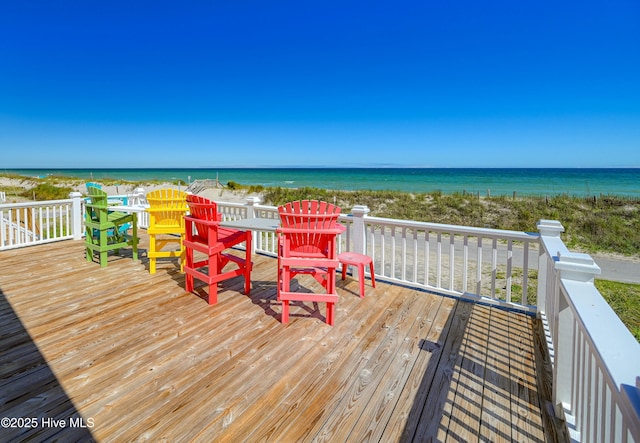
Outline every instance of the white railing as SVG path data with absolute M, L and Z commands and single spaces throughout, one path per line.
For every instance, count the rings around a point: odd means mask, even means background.
M 538 293 L 540 315 L 545 322 L 553 369 L 553 390 L 556 415 L 565 419 L 573 440 L 583 442 L 640 442 L 640 345 L 605 300 L 594 285 L 594 276 L 600 273 L 600 269 L 588 254 L 570 253 L 559 237 L 564 228 L 556 221 L 541 220 L 538 225 L 541 234 L 540 277 Z
M 6 193 L 4 191 L 0 191 L 0 202 L 6 202 Z
M 81 239 L 84 235 L 84 200 L 79 192 L 72 192 L 69 199 L 4 204 L 0 204 L 0 250 L 39 244 L 68 239 Z M 136 205 L 145 203 L 144 193 L 140 190 L 136 190 L 133 194 L 110 196 L 110 201 L 118 201 Z M 138 226 L 148 228 L 148 213 L 138 213 Z
M 532 244 L 537 248 L 538 235 L 531 233 L 379 218 L 366 216 L 363 221 L 365 233 L 363 252 L 373 257 L 377 278 L 462 297 L 519 308 L 535 312 L 535 307 L 529 306 L 530 299 L 529 295 L 530 287 L 535 285 L 536 271 L 532 269 L 530 256 L 533 251 Z M 354 219 L 350 233 L 355 245 L 359 240 L 358 218 Z
M 544 326 L 553 369 L 553 392 L 556 414 L 565 419 L 573 440 L 583 442 L 640 442 L 640 346 L 593 285 L 593 277 L 600 271 L 589 255 L 570 253 L 559 236 L 563 229 L 559 222 L 542 220 L 538 224 L 539 234 L 369 217 L 367 207 L 355 206 L 350 214 L 341 215 L 340 220 L 347 228 L 340 238 L 339 249 L 366 253 L 374 258 L 376 278 L 436 292 L 519 309 L 540 316 Z M 0 205 L 1 249 L 24 246 L 69 238 L 80 239 L 83 234 L 82 199 L 80 193 L 73 193 L 68 200 Z M 249 198 L 245 204 L 217 202 L 225 220 L 256 217 L 278 218 L 277 207 L 260 205 L 257 198 Z M 253 245 L 258 252 L 275 256 L 277 250 L 275 234 L 271 232 L 255 232 Z M 142 204 L 143 195 L 134 194 L 132 204 Z
M 78 193 L 78 197 L 62 200 L 5 204 L 0 205 L 0 250 L 33 245 L 74 238 L 80 229 L 81 211 L 81 200 Z
M 138 206 L 147 206 L 146 194 L 143 188 L 136 188 L 132 193 L 125 196 L 115 196 L 118 197 L 126 197 L 127 205 Z M 149 213 L 145 211 L 136 212 L 137 218 L 137 224 L 138 228 L 147 229 L 149 226 Z

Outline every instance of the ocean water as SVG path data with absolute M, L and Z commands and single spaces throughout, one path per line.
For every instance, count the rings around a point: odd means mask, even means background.
M 182 180 L 187 183 L 199 179 L 217 179 L 224 184 L 231 181 L 244 185 L 261 185 L 269 187 L 317 187 L 327 189 L 356 190 L 391 190 L 416 193 L 440 191 L 444 193 L 464 192 L 485 195 L 535 195 L 539 196 L 565 194 L 574 196 L 615 195 L 640 198 L 640 169 L 628 168 L 614 169 L 498 168 L 494 169 L 480 168 L 275 168 L 253 169 L 210 168 L 206 169 L 5 169 L 5 173 L 14 173 L 27 176 L 59 175 L 82 178 L 88 181 L 99 181 L 106 178 L 130 181 L 147 181 L 152 180 L 171 181 Z

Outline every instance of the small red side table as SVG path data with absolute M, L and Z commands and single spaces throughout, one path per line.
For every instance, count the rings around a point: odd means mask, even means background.
M 345 252 L 338 255 L 338 259 L 342 266 L 342 279 L 345 280 L 347 265 L 357 266 L 358 270 L 360 289 L 360 298 L 364 297 L 365 293 L 364 284 L 364 269 L 365 265 L 369 265 L 372 285 L 375 289 L 374 267 L 372 258 L 364 254 L 352 252 Z

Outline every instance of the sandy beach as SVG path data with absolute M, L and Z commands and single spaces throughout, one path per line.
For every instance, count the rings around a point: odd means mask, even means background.
M 5 192 L 6 196 L 6 203 L 14 203 L 28 201 L 30 199 L 17 195 L 38 185 L 38 181 L 27 177 L 21 179 L 6 177 L 0 177 L 0 190 L 5 189 L 14 189 L 15 191 Z M 232 190 L 225 188 L 211 188 L 199 192 L 198 194 L 215 201 L 225 201 L 235 203 L 244 203 L 248 197 L 261 197 L 261 195 L 256 193 L 250 194 L 243 190 Z M 120 195 L 133 193 L 139 186 L 136 184 L 124 184 L 120 185 L 102 185 L 102 189 L 109 195 Z M 186 186 L 179 186 L 169 182 L 154 184 L 146 184 L 141 186 L 145 193 L 158 189 L 168 188 L 184 190 Z M 60 183 L 59 186 L 69 187 L 85 196 L 86 192 L 86 185 L 77 181 L 71 181 L 67 183 Z

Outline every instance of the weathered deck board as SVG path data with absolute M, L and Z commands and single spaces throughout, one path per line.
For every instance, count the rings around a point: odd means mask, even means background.
M 276 299 L 276 260 L 255 255 L 251 295 L 242 294 L 242 278 L 222 282 L 217 305 L 209 306 L 199 295 L 184 292 L 184 277 L 173 260 L 159 260 L 157 273 L 150 276 L 144 252 L 142 262 L 132 262 L 130 251 L 122 250 L 122 257 L 110 255 L 107 269 L 86 261 L 82 242 L 68 241 L 0 252 L 0 417 L 32 417 L 67 421 L 64 426 L 0 429 L 0 440 L 45 439 L 116 441 L 462 441 L 556 441 L 545 429 L 545 390 L 539 390 L 540 345 L 534 339 L 534 320 L 526 316 L 380 282 L 375 289 L 367 286 L 367 297 L 360 299 L 357 280 L 339 281 L 339 299 L 335 327 L 325 324 L 325 305 L 292 304 L 289 325 L 279 323 L 280 306 Z M 92 428 L 70 427 L 70 418 L 92 420 Z M 314 282 L 301 276 L 298 284 L 312 290 Z M 196 288 L 203 296 L 205 287 Z
M 481 419 L 480 436 L 483 441 L 499 439 L 503 441 L 511 441 L 511 430 L 510 413 L 511 407 L 510 386 L 509 335 L 507 313 L 501 310 L 491 310 L 488 334 L 492 339 L 494 345 L 487 348 L 485 382 Z
M 472 311 L 467 324 L 467 331 L 460 350 L 460 355 L 452 379 L 451 389 L 456 392 L 455 398 L 452 404 L 452 411 L 448 428 L 448 436 L 450 440 L 454 436 L 456 441 L 474 441 L 478 439 L 483 402 L 486 361 L 489 327 L 489 307 L 479 306 Z
M 518 378 L 510 377 L 512 406 L 511 410 L 512 438 L 521 441 L 527 441 L 543 438 L 543 427 L 538 392 L 535 375 L 534 346 L 530 336 L 530 327 L 519 318 L 511 316 L 508 319 L 510 341 L 511 371 L 522 375 Z

